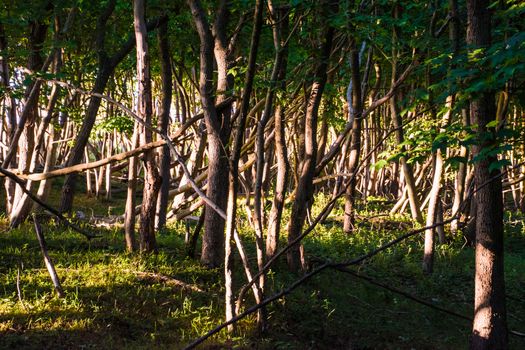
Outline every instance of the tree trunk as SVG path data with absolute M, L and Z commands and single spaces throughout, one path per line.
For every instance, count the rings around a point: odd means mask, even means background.
M 304 144 L 304 156 L 301 163 L 299 171 L 299 177 L 296 189 L 295 198 L 293 202 L 290 219 L 288 227 L 288 243 L 294 241 L 301 233 L 306 216 L 307 210 L 313 198 L 313 179 L 315 171 L 317 146 L 317 127 L 318 111 L 327 78 L 327 71 L 334 33 L 334 28 L 329 26 L 324 37 L 325 39 L 321 48 L 321 55 L 316 70 L 308 99 L 305 119 Z M 287 252 L 288 267 L 293 271 L 298 271 L 304 268 L 301 257 L 301 248 L 300 244 L 296 244 Z
M 93 88 L 91 91 L 95 93 L 103 93 L 114 67 L 111 67 L 111 61 L 104 50 L 104 45 L 106 30 L 106 24 L 114 9 L 116 1 L 110 0 L 98 19 L 96 31 L 97 33 L 96 44 L 96 48 L 98 52 L 98 71 Z M 72 166 L 80 163 L 93 126 L 95 122 L 99 107 L 101 102 L 100 98 L 93 96 L 90 99 L 86 114 L 81 127 L 75 139 L 75 143 L 65 166 Z M 68 212 L 72 209 L 74 194 L 77 178 L 77 174 L 69 174 L 65 179 L 62 189 L 62 193 L 60 207 L 60 212 Z
M 158 35 L 158 39 L 161 62 L 162 98 L 158 120 L 158 126 L 162 133 L 168 135 L 170 109 L 172 98 L 172 83 L 171 64 L 167 28 L 167 21 L 159 26 Z M 170 177 L 170 152 L 168 144 L 159 149 L 159 153 L 160 167 L 159 172 L 162 181 L 157 201 L 156 212 L 156 220 L 155 224 L 156 230 L 160 230 L 165 227 L 169 195 Z
M 435 152 L 434 171 L 431 190 L 429 196 L 429 201 L 426 222 L 426 226 L 432 226 L 436 223 L 438 208 L 438 203 L 440 200 L 441 187 L 444 164 L 443 156 L 444 150 L 438 148 Z M 437 230 L 433 228 L 425 230 L 424 256 L 423 261 L 423 271 L 426 273 L 433 273 L 434 243 L 434 232 Z M 444 116 L 441 124 L 440 133 L 444 133 L 446 132 L 445 128 L 449 123 L 455 98 L 454 94 L 447 97 L 446 105 L 447 111 Z
M 102 94 L 108 82 L 116 67 L 129 53 L 135 45 L 135 41 L 133 37 L 129 37 L 113 55 L 109 56 L 105 48 L 105 36 L 107 28 L 106 24 L 115 7 L 116 0 L 110 0 L 97 21 L 97 26 L 96 30 L 97 36 L 95 43 L 98 56 L 98 70 L 94 85 L 91 92 Z M 101 102 L 100 97 L 92 96 L 89 103 L 82 125 L 75 139 L 75 142 L 68 159 L 66 166 L 72 166 L 80 163 L 84 154 L 84 149 L 89 139 L 90 134 L 95 122 Z M 75 187 L 76 187 L 77 175 L 73 173 L 67 176 L 64 182 L 61 199 L 60 208 L 60 212 L 68 212 L 72 209 Z M 153 29 L 165 20 L 165 19 L 159 19 L 147 24 L 147 27 Z
M 351 70 L 352 74 L 351 83 L 351 107 L 349 110 L 350 117 L 353 121 L 351 137 L 350 155 L 348 169 L 349 183 L 346 189 L 345 198 L 345 203 L 343 229 L 345 233 L 349 234 L 353 232 L 355 220 L 355 200 L 357 169 L 359 165 L 359 160 L 361 149 L 361 143 L 362 105 L 362 99 L 359 54 L 355 40 L 353 38 L 351 52 Z
M 497 160 L 495 155 L 481 157 L 474 165 L 477 207 L 476 218 L 476 238 L 474 316 L 472 335 L 470 348 L 474 350 L 503 349 L 508 349 L 508 338 L 506 318 L 503 248 L 503 203 L 500 173 L 498 169 L 490 169 L 490 165 Z M 497 146 L 497 137 L 486 138 L 487 134 L 493 132 L 485 126 L 493 120 L 496 112 L 493 91 L 474 93 L 470 105 L 471 120 L 474 125 L 478 125 L 476 132 L 480 141 L 472 150 L 475 157 L 484 149 Z M 488 0 L 467 0 L 467 6 L 468 20 L 467 41 L 473 50 L 485 50 L 491 45 L 491 17 Z
M 33 158 L 33 151 L 35 147 L 35 127 L 38 117 L 38 101 L 40 93 L 41 81 L 35 81 L 28 86 L 25 96 L 25 104 L 16 133 L 20 135 L 18 141 L 15 137 L 12 141 L 10 152 L 15 152 L 18 146 L 19 153 L 18 160 L 18 172 L 30 172 Z M 30 23 L 29 50 L 28 68 L 35 73 L 43 68 L 44 62 L 41 54 L 48 29 L 48 25 L 38 21 L 34 21 Z M 26 218 L 29 213 L 29 206 L 30 202 L 20 186 L 17 185 L 10 205 L 11 211 L 9 215 L 11 227 L 16 227 Z M 30 180 L 26 185 L 27 190 L 31 190 L 32 183 Z
M 283 115 L 281 106 L 277 105 L 275 111 L 275 149 L 277 161 L 277 171 L 275 188 L 275 192 L 268 221 L 266 248 L 266 255 L 269 260 L 277 251 L 281 227 L 281 221 L 286 193 L 286 188 L 288 180 L 288 175 L 290 166 L 288 161 L 285 135 L 285 128 Z
M 215 105 L 213 89 L 213 67 L 214 41 L 205 12 L 199 0 L 187 0 L 190 7 L 200 40 L 200 63 L 199 90 L 208 136 L 208 178 L 207 197 L 221 209 L 226 209 L 228 184 L 228 160 L 221 133 L 221 123 Z M 205 213 L 205 227 L 202 245 L 201 263 L 209 267 L 217 267 L 221 265 L 224 259 L 224 219 L 211 207 L 207 205 Z
M 135 251 L 137 247 L 135 235 L 135 222 L 136 216 L 135 212 L 137 179 L 137 169 L 138 157 L 134 156 L 129 159 L 128 168 L 128 173 L 127 194 L 125 208 L 125 213 L 124 224 L 126 247 L 129 252 Z M 138 146 L 138 123 L 135 122 L 134 130 L 131 143 L 132 150 Z
M 4 135 L 2 131 L 2 141 L 6 144 L 11 144 L 11 141 L 16 128 L 16 102 L 14 96 L 6 96 L 5 99 L 5 112 L 5 121 L 3 113 L 2 120 L 2 124 L 7 125 L 7 129 Z M 5 53 L 0 56 L 0 86 L 6 89 L 9 85 L 10 75 L 8 61 L 8 43 L 3 24 L 0 22 L 0 51 Z M 15 186 L 14 182 L 7 178 L 6 177 L 4 185 L 6 192 L 6 213 L 11 212 Z M 2 161 L 6 166 L 10 164 L 4 162 L 6 156 L 8 152 L 4 148 Z
M 256 66 L 256 61 L 262 25 L 263 0 L 256 0 L 255 9 L 253 18 L 254 22 L 247 68 L 242 96 L 239 119 L 234 137 L 230 159 L 229 190 L 228 195 L 227 214 L 226 231 L 225 274 L 226 278 L 230 277 L 232 273 L 232 255 L 229 246 L 231 243 L 231 237 L 236 238 L 236 243 L 239 249 L 241 248 L 236 237 L 236 231 L 237 221 L 236 217 L 237 205 L 237 195 L 239 187 L 239 171 L 238 166 L 242 148 L 246 122 L 249 110 L 249 104 L 252 92 Z M 234 316 L 233 311 L 233 301 L 232 286 L 230 282 L 226 294 L 226 317 L 230 318 Z M 256 233 L 257 261 L 260 270 L 263 265 L 262 230 Z M 258 324 L 260 328 L 264 328 L 265 320 L 262 308 L 258 313 Z M 259 288 L 256 297 L 259 302 L 263 300 L 262 289 L 263 278 L 261 278 L 258 284 Z M 232 331 L 233 327 L 228 329 Z
M 145 0 L 134 0 L 133 4 L 134 14 L 134 25 L 136 42 L 137 62 L 138 98 L 137 115 L 144 121 L 146 125 L 151 125 L 152 117 L 152 96 L 150 70 L 149 55 L 147 40 L 147 31 L 144 12 L 144 4 Z M 154 226 L 155 220 L 155 213 L 157 198 L 161 180 L 155 162 L 153 149 L 148 149 L 143 154 L 144 168 L 145 166 L 143 197 L 140 216 L 139 237 L 139 246 L 141 251 L 150 252 L 157 251 Z M 142 131 L 140 137 L 142 145 L 152 142 L 152 131 L 147 127 L 142 126 L 138 129 Z

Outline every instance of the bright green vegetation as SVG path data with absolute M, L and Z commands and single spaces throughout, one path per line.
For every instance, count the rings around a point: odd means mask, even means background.
M 81 348 L 181 348 L 191 340 L 204 333 L 223 320 L 223 270 L 204 270 L 196 260 L 185 258 L 184 224 L 177 225 L 158 235 L 159 255 L 143 256 L 125 253 L 122 234 L 117 230 L 103 232 L 103 237 L 89 242 L 77 234 L 48 223 L 44 225 L 49 251 L 66 292 L 66 297 L 61 300 L 55 296 L 31 223 L 27 223 L 19 229 L 0 235 L 0 347 L 4 349 Z M 270 332 L 259 339 L 254 333 L 255 315 L 239 323 L 237 337 L 230 339 L 224 331 L 207 342 L 202 348 L 253 348 L 256 343 L 259 349 L 369 349 L 454 349 L 467 347 L 471 323 L 421 305 L 349 275 L 334 271 L 324 271 L 285 298 L 271 305 L 269 309 Z M 463 247 L 463 238 L 453 237 L 450 243 L 439 247 L 434 275 L 426 276 L 420 270 L 422 239 L 412 238 L 367 261 L 356 270 L 384 284 L 404 291 L 442 307 L 468 316 L 472 314 L 474 260 L 472 248 Z M 360 229 L 352 236 L 344 236 L 336 217 L 319 226 L 305 242 L 306 253 L 315 252 L 316 256 L 309 256 L 310 262 L 329 258 L 335 261 L 355 257 L 388 241 L 410 229 L 411 224 L 403 220 L 384 217 L 369 218 L 381 211 L 381 202 L 371 202 L 360 211 Z M 521 216 L 507 219 L 506 232 L 506 275 L 510 329 L 523 331 L 525 308 L 521 297 L 525 286 L 525 236 Z M 293 282 L 298 277 L 287 272 L 284 261 L 268 277 L 267 286 L 273 292 Z M 163 280 L 159 276 L 165 276 L 202 289 L 202 293 Z M 511 348 L 525 348 L 525 340 L 511 336 Z M 20 274 L 21 303 L 17 298 L 17 270 Z M 250 233 L 245 231 L 246 246 L 251 247 Z M 240 262 L 236 266 L 239 280 L 243 280 Z M 246 303 L 254 303 L 250 296 Z

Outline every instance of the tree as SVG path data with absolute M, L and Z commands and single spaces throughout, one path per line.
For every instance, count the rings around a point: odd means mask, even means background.
M 226 208 L 228 183 L 228 159 L 225 148 L 227 137 L 228 122 L 221 119 L 215 105 L 213 82 L 214 50 L 214 41 L 205 12 L 199 0 L 188 0 L 188 4 L 191 10 L 200 40 L 200 60 L 199 89 L 208 138 L 208 178 L 207 197 L 223 210 Z M 205 229 L 203 238 L 201 262 L 210 267 L 217 267 L 222 264 L 224 256 L 224 219 L 212 208 L 208 206 L 205 212 Z
M 487 125 L 495 119 L 496 112 L 494 98 L 494 92 L 489 88 L 485 91 L 475 92 L 471 98 L 470 109 L 472 123 L 478 126 L 476 132 L 479 144 L 474 146 L 473 153 L 477 160 L 474 166 L 476 190 L 477 211 L 476 216 L 476 233 L 474 317 L 471 343 L 470 348 L 474 350 L 485 349 L 508 349 L 508 340 L 506 318 L 505 291 L 503 256 L 503 203 L 500 173 L 498 169 L 492 166 L 497 160 L 496 156 L 487 154 L 486 150 L 496 148 L 498 142 L 494 130 L 490 130 Z M 467 4 L 468 18 L 467 40 L 473 54 L 473 60 L 471 64 L 475 66 L 480 54 L 489 48 L 491 44 L 491 17 L 488 0 L 469 0 Z M 483 71 L 482 67 L 475 67 Z
M 299 167 L 299 177 L 295 193 L 295 198 L 293 202 L 291 216 L 288 226 L 288 243 L 293 242 L 301 233 L 306 216 L 308 207 L 310 206 L 313 196 L 313 180 L 315 169 L 317 154 L 317 135 L 318 113 L 320 105 L 327 79 L 327 73 L 331 50 L 334 37 L 335 28 L 329 23 L 325 22 L 323 40 L 320 50 L 320 55 L 315 69 L 314 76 L 307 99 L 304 126 L 304 155 L 301 160 Z M 293 248 L 289 250 L 287 256 L 289 268 L 293 271 L 297 271 L 303 268 L 303 258 L 301 257 L 300 246 L 296 244 Z M 323 18 L 326 20 L 329 16 L 334 14 L 337 6 L 336 2 L 332 1 L 327 1 L 322 4 L 323 8 Z
M 138 101 L 137 115 L 143 120 L 144 124 L 139 126 L 140 131 L 140 140 L 143 145 L 152 142 L 152 133 L 151 129 L 152 115 L 152 93 L 150 71 L 149 53 L 147 39 L 147 31 L 144 10 L 144 0 L 134 0 L 133 4 L 135 37 L 136 41 L 137 63 Z M 157 197 L 161 181 L 159 175 L 157 167 L 155 163 L 153 150 L 146 150 L 143 154 L 143 160 L 145 169 L 143 195 L 140 217 L 140 226 L 139 230 L 140 240 L 140 250 L 148 252 L 156 251 L 155 226 L 154 228 Z

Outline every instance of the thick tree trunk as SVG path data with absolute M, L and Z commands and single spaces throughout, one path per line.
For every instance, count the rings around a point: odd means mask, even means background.
M 477 208 L 476 219 L 476 256 L 474 308 L 474 320 L 470 348 L 474 350 L 503 349 L 508 349 L 508 337 L 506 319 L 503 249 L 503 204 L 501 180 L 499 176 L 500 171 L 496 169 L 490 169 L 490 165 L 497 160 L 496 156 L 484 156 L 474 164 Z M 473 153 L 476 157 L 484 148 L 496 146 L 498 140 L 494 137 L 487 138 L 486 134 L 492 132 L 485 126 L 494 119 L 496 112 L 493 92 L 479 92 L 473 96 L 470 105 L 471 122 L 477 126 L 478 139 L 481 143 L 474 147 Z M 491 17 L 488 0 L 468 0 L 467 5 L 468 20 L 467 41 L 474 49 L 486 49 L 491 43 Z
M 208 137 L 208 178 L 207 197 L 221 209 L 226 209 L 228 184 L 228 160 L 221 135 L 221 123 L 215 105 L 213 94 L 213 69 L 214 41 L 205 12 L 199 0 L 188 0 L 200 40 L 200 62 L 199 91 L 205 119 Z M 224 259 L 224 219 L 211 207 L 207 204 L 205 214 L 205 228 L 202 245 L 201 263 L 210 267 L 217 267 L 221 265 Z

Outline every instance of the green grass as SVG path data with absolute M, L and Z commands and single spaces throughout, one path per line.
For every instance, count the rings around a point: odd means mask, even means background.
M 113 349 L 118 348 L 142 349 L 159 348 L 179 349 L 223 320 L 223 273 L 221 269 L 209 270 L 202 268 L 197 261 L 185 257 L 183 223 L 175 224 L 158 236 L 159 255 L 144 256 L 125 253 L 122 234 L 119 230 L 102 231 L 103 237 L 89 242 L 76 233 L 47 222 L 44 227 L 50 254 L 55 263 L 66 294 L 64 299 L 55 298 L 50 279 L 45 268 L 31 223 L 26 223 L 21 228 L 0 235 L 0 348 L 10 349 L 75 348 Z M 203 348 L 316 349 L 453 349 L 466 348 L 471 326 L 469 322 L 433 310 L 349 275 L 334 271 L 324 271 L 291 294 L 269 306 L 269 332 L 261 337 L 255 335 L 255 317 L 249 317 L 240 323 L 236 335 L 232 338 L 224 331 L 206 342 Z M 473 286 L 473 249 L 463 246 L 462 237 L 454 237 L 449 244 L 437 248 L 435 274 L 426 277 L 421 271 L 422 239 L 415 237 L 393 247 L 356 268 L 360 272 L 390 286 L 400 289 L 445 308 L 470 316 L 472 312 Z M 356 257 L 406 232 L 407 219 L 366 220 L 383 209 L 381 202 L 375 202 L 363 207 L 357 233 L 351 236 L 344 235 L 337 219 L 319 225 L 305 242 L 306 253 L 310 258 L 340 260 Z M 513 216 L 506 228 L 506 275 L 509 315 L 509 328 L 524 331 L 525 306 L 521 300 L 525 286 L 525 241 L 521 217 Z M 285 262 L 281 261 L 272 269 L 267 282 L 268 294 L 292 283 L 298 276 L 286 271 Z M 143 272 L 168 276 L 200 288 L 204 292 L 196 292 L 143 276 Z M 256 263 L 251 230 L 245 228 L 244 239 L 251 261 Z M 511 349 L 525 348 L 525 340 L 511 337 Z M 79 202 L 100 212 L 105 204 L 87 202 L 82 197 Z M 20 271 L 21 303 L 17 294 L 17 271 Z M 237 281 L 245 280 L 237 260 Z M 319 196 L 319 206 L 328 199 Z M 337 211 L 333 215 L 336 219 L 341 213 Z M 246 304 L 254 303 L 249 297 Z

